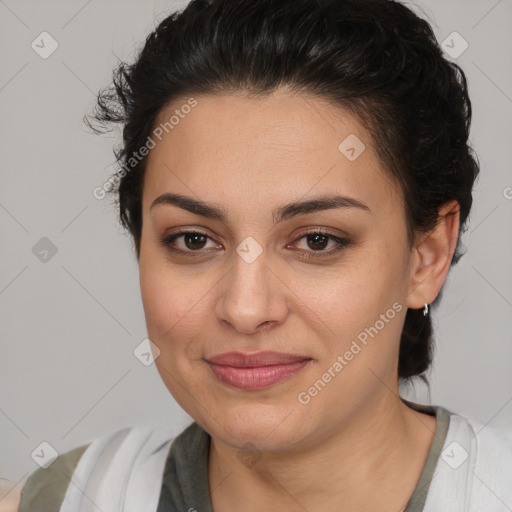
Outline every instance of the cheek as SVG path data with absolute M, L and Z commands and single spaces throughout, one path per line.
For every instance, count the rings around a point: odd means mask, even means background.
M 159 347 L 161 351 L 167 353 L 185 350 L 188 344 L 187 340 L 199 340 L 204 323 L 204 310 L 208 303 L 206 293 L 214 284 L 208 285 L 203 278 L 193 279 L 184 272 L 171 267 L 167 264 L 161 265 L 154 263 L 140 265 L 140 287 L 149 338 Z
M 371 248 L 367 247 L 364 252 L 354 253 L 341 264 L 327 271 L 323 269 L 312 269 L 288 276 L 293 283 L 294 293 L 324 321 L 329 325 L 341 327 L 364 321 L 368 314 L 372 315 L 380 303 L 385 300 L 384 296 L 389 289 L 389 280 L 383 273 L 389 271 L 376 254 L 372 254 Z
M 391 247 L 382 240 L 374 240 L 345 266 L 341 266 L 331 275 L 325 276 L 313 287 L 309 287 L 310 281 L 296 280 L 303 285 L 296 292 L 310 308 L 308 316 L 312 318 L 312 312 L 321 319 L 323 327 L 328 335 L 326 339 L 334 340 L 330 349 L 337 352 L 360 335 L 360 339 L 365 339 L 365 332 L 369 339 L 373 339 L 367 332 L 375 333 L 374 327 L 377 321 L 378 339 L 390 341 L 381 345 L 382 350 L 394 353 L 396 341 L 400 336 L 401 328 L 400 311 L 404 311 L 406 283 L 405 260 L 401 249 Z
M 183 274 L 165 265 L 159 267 L 154 261 L 149 265 L 140 264 L 140 285 L 149 339 L 157 346 L 160 352 L 155 361 L 156 367 L 165 386 L 176 401 L 187 413 L 196 418 L 201 417 L 201 411 L 197 409 L 197 403 L 207 403 L 212 400 L 207 395 L 207 388 L 200 378 L 204 373 L 202 358 L 204 347 L 208 345 L 203 332 L 204 321 L 199 318 L 204 293 L 198 293 L 203 289 L 198 285 L 198 290 L 191 288 L 191 280 L 184 278 Z
M 194 344 L 190 340 L 198 341 L 201 322 L 198 318 L 198 304 L 194 309 L 194 294 L 184 284 L 178 273 L 160 268 L 156 265 L 141 266 L 140 279 L 141 295 L 144 308 L 148 338 L 159 348 L 159 355 L 154 361 L 163 381 L 173 396 L 184 409 L 188 410 L 187 393 L 183 394 L 181 383 L 185 381 L 189 382 L 193 380 L 195 367 L 198 363 L 198 351 L 194 351 Z
M 160 335 L 164 329 L 168 329 L 172 326 L 173 320 L 173 316 L 177 314 L 176 307 L 177 299 L 175 296 L 175 291 L 168 285 L 166 276 L 155 270 L 156 268 L 147 266 L 141 268 L 140 275 L 141 296 L 144 308 L 148 330 L 150 336 Z

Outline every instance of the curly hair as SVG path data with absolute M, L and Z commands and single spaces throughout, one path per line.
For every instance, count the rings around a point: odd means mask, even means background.
M 460 230 L 451 266 L 460 259 L 460 241 L 472 204 L 472 188 L 479 171 L 479 163 L 468 142 L 471 119 L 471 107 L 465 74 L 459 66 L 445 58 L 429 23 L 396 0 L 193 0 L 182 10 L 170 14 L 149 34 L 133 65 L 120 62 L 113 73 L 113 84 L 99 92 L 95 112 L 84 120 L 97 133 L 105 133 L 112 125 L 122 124 L 122 144 L 113 150 L 120 168 L 104 189 L 118 197 L 120 223 L 131 233 L 139 259 L 142 224 L 142 187 L 147 157 L 133 158 L 151 135 L 158 114 L 176 98 L 188 95 L 244 92 L 259 97 L 284 86 L 295 92 L 315 95 L 350 110 L 368 131 L 378 155 L 386 170 L 400 185 L 403 193 L 408 239 L 412 246 L 415 232 L 427 233 L 436 226 L 440 207 L 454 198 L 460 205 Z M 398 377 L 404 381 L 418 375 L 426 382 L 424 374 L 431 364 L 433 355 L 433 332 L 431 316 L 424 317 L 421 309 L 408 309 L 400 342 Z

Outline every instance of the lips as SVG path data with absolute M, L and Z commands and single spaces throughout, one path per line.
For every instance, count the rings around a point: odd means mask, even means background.
M 290 377 L 298 372 L 307 365 L 312 359 L 305 356 L 299 356 L 290 354 L 273 352 L 262 352 L 253 354 L 236 352 L 231 352 L 211 357 L 207 359 L 208 364 L 216 378 L 221 382 L 230 386 L 246 390 L 257 390 L 269 387 Z

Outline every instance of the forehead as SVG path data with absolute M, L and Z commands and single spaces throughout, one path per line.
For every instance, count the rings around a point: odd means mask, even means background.
M 336 107 L 324 99 L 302 94 L 294 94 L 281 90 L 268 96 L 256 97 L 244 94 L 196 95 L 194 108 L 183 108 L 190 103 L 187 96 L 175 100 L 159 113 L 155 125 L 162 133 L 148 156 L 144 188 L 144 209 L 159 194 L 166 192 L 190 193 L 216 202 L 234 199 L 247 205 L 257 206 L 261 200 L 282 204 L 283 199 L 298 198 L 311 194 L 323 194 L 336 192 L 354 197 L 378 209 L 396 205 L 400 191 L 395 181 L 391 179 L 378 158 L 369 135 L 354 116 L 341 107 Z

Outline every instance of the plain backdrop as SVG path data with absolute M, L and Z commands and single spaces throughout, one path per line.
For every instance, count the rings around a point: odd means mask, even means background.
M 94 199 L 92 192 L 115 170 L 112 150 L 116 134 L 101 137 L 89 133 L 81 118 L 92 110 L 97 90 L 109 84 L 118 58 L 131 62 L 156 24 L 172 11 L 183 8 L 187 2 L 136 0 L 65 0 L 56 1 L 0 0 L 1 67 L 0 90 L 1 133 L 0 242 L 0 477 L 16 484 L 38 467 L 30 454 L 45 441 L 62 453 L 113 430 L 134 425 L 168 426 L 171 435 L 177 435 L 191 420 L 171 398 L 154 365 L 146 366 L 132 353 L 146 336 L 136 260 L 129 236 L 118 226 L 116 210 L 107 201 Z M 470 225 L 462 240 L 468 251 L 449 275 L 438 311 L 434 315 L 436 334 L 435 361 L 430 375 L 431 395 L 424 386 L 404 390 L 405 396 L 421 402 L 437 404 L 490 425 L 512 427 L 512 140 L 512 0 L 423 0 L 408 4 L 430 20 L 440 43 L 456 31 L 469 46 L 456 60 L 467 73 L 474 112 L 471 140 L 481 164 L 481 175 L 476 185 Z M 56 40 L 59 48 L 45 59 L 31 45 L 44 37 L 46 52 Z

